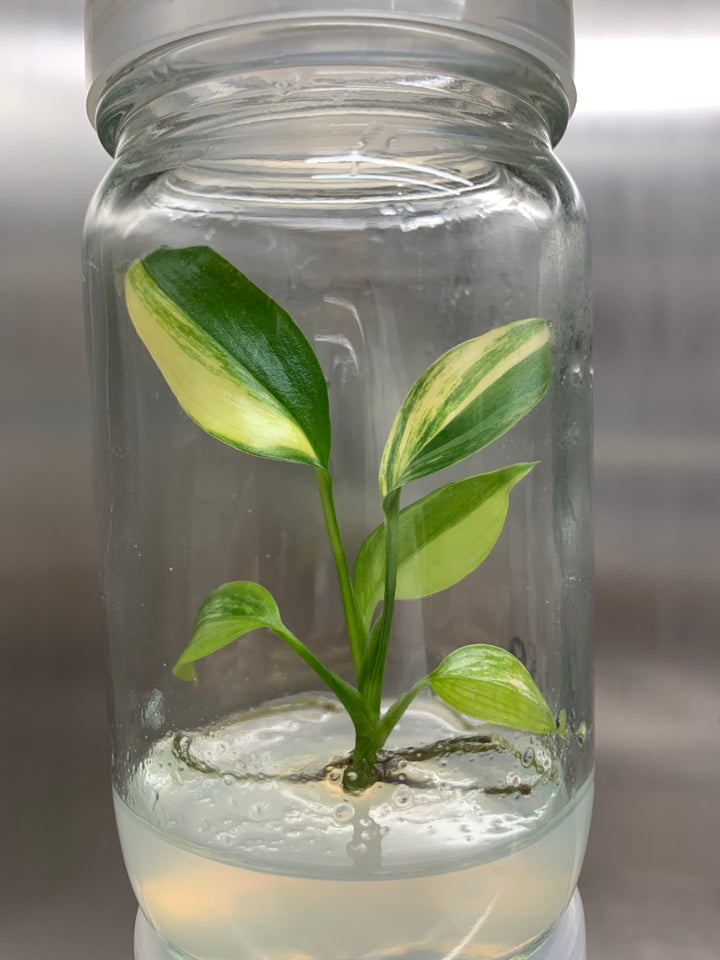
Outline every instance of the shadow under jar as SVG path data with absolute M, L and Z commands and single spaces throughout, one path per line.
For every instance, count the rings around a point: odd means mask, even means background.
M 490 959 L 530 956 L 561 917 L 575 890 L 588 830 L 592 791 L 592 542 L 590 513 L 591 379 L 588 257 L 583 202 L 551 150 L 569 119 L 571 86 L 531 52 L 481 29 L 415 17 L 329 14 L 257 19 L 182 37 L 137 57 L 94 88 L 97 131 L 115 162 L 93 200 L 86 222 L 84 275 L 97 430 L 97 479 L 113 728 L 113 780 L 118 823 L 127 869 L 141 908 L 170 956 L 202 960 L 377 957 Z M 135 327 L 126 291 L 130 267 L 155 253 L 210 247 L 289 313 L 316 354 L 329 397 L 333 504 L 351 572 L 362 543 L 384 519 L 377 472 L 397 412 L 413 384 L 438 358 L 464 343 L 528 318 L 543 318 L 549 333 L 549 384 L 541 400 L 489 445 L 403 487 L 403 509 L 442 486 L 518 464 L 535 464 L 507 493 L 499 531 L 487 556 L 451 586 L 394 602 L 379 714 L 459 647 L 482 644 L 506 650 L 525 666 L 558 722 L 554 731 L 531 732 L 473 717 L 424 688 L 370 760 L 371 777 L 361 790 L 347 781 L 357 729 L 335 695 L 281 637 L 260 627 L 198 661 L 195 685 L 172 674 L 203 601 L 218 585 L 240 581 L 260 583 L 276 600 L 283 622 L 333 674 L 359 687 L 358 664 L 347 638 L 343 601 L 313 465 L 250 455 L 217 440 L 186 414 Z M 483 539 L 487 514 L 467 512 L 444 532 L 446 547 L 428 554 L 432 569 Z M 383 611 L 382 597 L 363 624 L 365 645 Z

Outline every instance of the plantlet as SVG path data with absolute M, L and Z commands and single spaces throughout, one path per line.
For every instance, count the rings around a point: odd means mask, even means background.
M 311 466 L 315 471 L 322 509 L 335 562 L 356 682 L 353 686 L 328 669 L 283 622 L 276 601 L 262 585 L 246 581 L 227 582 L 212 592 L 201 606 L 190 641 L 173 668 L 180 680 L 197 680 L 194 663 L 260 626 L 272 631 L 309 664 L 347 710 L 357 737 L 344 780 L 347 789 L 363 789 L 377 779 L 377 754 L 415 696 L 428 685 L 450 706 L 479 719 L 540 734 L 555 732 L 557 722 L 521 661 L 497 646 L 478 644 L 458 648 L 382 713 L 381 696 L 395 600 L 420 598 L 453 586 L 477 568 L 491 550 L 503 528 L 511 490 L 536 464 L 523 463 L 449 483 L 401 509 L 401 490 L 406 484 L 464 460 L 506 432 L 536 405 L 547 390 L 550 374 L 549 331 L 541 318 L 517 321 L 460 344 L 436 360 L 413 385 L 395 418 L 380 464 L 379 482 L 384 521 L 361 545 L 351 579 L 336 515 L 329 464 L 331 436 L 327 387 L 320 365 L 308 341 L 287 313 L 225 259 L 206 246 L 181 249 L 161 248 L 131 265 L 125 279 L 126 302 L 133 324 L 186 413 L 207 432 L 233 447 L 256 455 Z

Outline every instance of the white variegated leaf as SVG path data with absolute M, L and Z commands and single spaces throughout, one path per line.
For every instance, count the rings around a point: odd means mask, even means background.
M 287 313 L 227 261 L 206 246 L 175 250 L 162 248 L 130 266 L 125 279 L 126 301 L 131 321 L 185 412 L 207 432 L 234 447 L 261 456 L 328 467 L 330 431 L 326 384 L 319 364 L 306 338 Z
M 479 566 L 489 553 L 500 535 L 506 518 L 510 492 L 515 484 L 533 468 L 534 464 L 524 463 L 447 484 L 401 510 L 398 518 L 397 599 L 414 599 L 424 597 L 456 584 Z M 355 594 L 365 623 L 369 625 L 374 609 L 382 597 L 385 572 L 385 530 L 382 524 L 370 534 L 359 551 L 353 575 Z
M 430 684 L 437 694 L 449 705 L 470 716 L 492 723 L 540 734 L 556 732 L 555 720 L 543 696 L 523 664 L 506 650 L 492 645 L 476 644 L 459 648 L 449 654 L 429 677 Z
M 454 464 L 481 449 L 500 436 L 531 410 L 547 391 L 550 375 L 549 330 L 544 320 L 533 318 L 505 325 L 472 340 L 463 342 L 443 355 L 425 371 L 410 390 L 397 415 L 384 450 L 380 471 L 380 489 L 383 496 L 409 482 Z

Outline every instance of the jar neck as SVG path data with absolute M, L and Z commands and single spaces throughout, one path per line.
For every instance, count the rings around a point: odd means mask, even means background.
M 127 161 L 158 152 L 169 165 L 200 152 L 207 159 L 273 163 L 286 156 L 320 157 L 330 177 L 334 156 L 357 154 L 362 163 L 373 163 L 390 154 L 418 157 L 433 138 L 440 151 L 451 151 L 465 140 L 501 136 L 506 143 L 534 141 L 544 149 L 558 141 L 568 121 L 569 105 L 560 83 L 538 60 L 506 44 L 465 32 L 396 21 L 335 17 L 320 21 L 269 22 L 218 31 L 169 45 L 135 62 L 116 77 L 97 107 L 97 130 L 107 151 Z M 383 144 L 374 142 L 376 130 L 382 130 Z

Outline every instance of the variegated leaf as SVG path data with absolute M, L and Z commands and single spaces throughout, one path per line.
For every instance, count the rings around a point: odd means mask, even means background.
M 356 723 L 369 723 L 362 699 L 356 690 L 340 677 L 326 667 L 282 622 L 276 601 L 264 587 L 252 581 L 233 581 L 216 588 L 204 601 L 197 615 L 191 640 L 180 656 L 172 671 L 180 680 L 197 681 L 195 662 L 219 650 L 255 629 L 266 628 L 282 640 L 309 665 L 337 697 Z
M 327 468 L 330 448 L 330 425 L 326 382 L 312 348 L 298 326 L 282 308 L 225 259 L 207 246 L 178 249 L 161 248 L 131 265 L 125 279 L 126 302 L 132 322 L 186 413 L 209 433 L 232 446 L 263 457 L 313 464 Z
M 548 705 L 523 664 L 509 652 L 491 645 L 477 644 L 462 647 L 449 654 L 429 677 L 430 684 L 437 694 L 452 707 L 472 717 L 512 728 L 540 734 L 556 732 L 556 724 Z
M 383 496 L 409 482 L 456 463 L 481 449 L 504 433 L 533 408 L 546 392 L 549 383 L 551 366 L 548 327 L 544 320 L 533 318 L 505 325 L 455 347 L 442 356 L 425 371 L 410 390 L 397 415 L 384 450 L 380 471 L 380 489 Z
M 445 589 L 457 583 L 478 567 L 490 552 L 501 532 L 506 518 L 511 488 L 534 467 L 533 463 L 522 463 L 488 473 L 449 483 L 401 510 L 398 521 L 398 549 L 397 598 L 402 599 L 420 598 Z M 383 593 L 385 557 L 385 531 L 382 525 L 372 532 L 362 545 L 356 561 L 353 580 L 356 598 L 366 625 L 370 622 L 373 612 Z
M 191 640 L 179 658 L 172 672 L 182 680 L 195 680 L 197 676 L 194 666 L 195 661 L 205 657 L 227 645 L 250 631 L 263 627 L 277 633 L 284 630 L 277 605 L 271 594 L 259 584 L 248 581 L 234 581 L 220 586 L 207 597 L 197 615 Z

